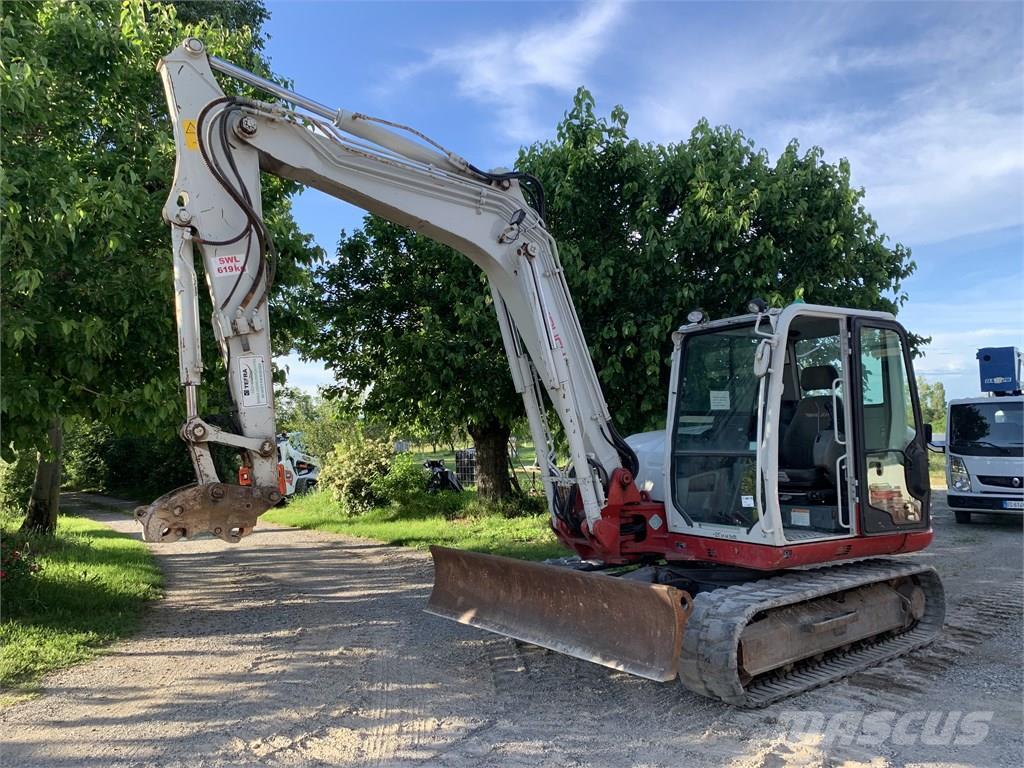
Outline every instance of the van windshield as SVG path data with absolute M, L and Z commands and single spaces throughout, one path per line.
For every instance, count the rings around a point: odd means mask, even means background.
M 949 449 L 952 453 L 975 456 L 1007 456 L 1024 457 L 1024 402 L 1004 402 L 994 397 L 992 402 L 952 405 L 950 409 L 949 440 Z

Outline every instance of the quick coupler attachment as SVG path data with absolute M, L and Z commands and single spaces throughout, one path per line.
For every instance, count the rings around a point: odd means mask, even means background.
M 171 543 L 182 538 L 193 538 L 208 533 L 230 543 L 236 543 L 253 531 L 258 517 L 281 500 L 281 495 L 277 488 L 265 488 L 209 483 L 181 487 L 160 497 L 147 506 L 137 507 L 134 514 L 143 529 L 143 539 L 148 542 Z

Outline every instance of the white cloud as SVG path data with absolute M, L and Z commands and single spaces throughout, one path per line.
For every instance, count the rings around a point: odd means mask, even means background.
M 949 4 L 641 4 L 624 9 L 623 5 L 579 5 L 562 17 L 437 48 L 399 74 L 407 82 L 429 73 L 452 75 L 461 98 L 491 107 L 508 139 L 528 143 L 550 132 L 550 124 L 537 125 L 534 109 L 546 94 L 566 94 L 586 83 L 613 103 L 622 103 L 630 114 L 631 133 L 644 141 L 674 142 L 685 138 L 699 117 L 739 128 L 775 155 L 794 137 L 805 148 L 822 145 L 829 161 L 850 158 L 854 183 L 867 189 L 866 205 L 890 238 L 913 247 L 1024 223 L 1024 48 L 1021 6 L 995 3 Z M 953 396 L 977 392 L 975 351 L 981 346 L 1024 345 L 1023 261 L 994 279 L 992 265 L 977 255 L 972 238 L 962 237 L 956 259 L 932 257 L 921 247 L 911 296 L 936 300 L 910 303 L 899 314 L 908 329 L 933 338 L 917 368 L 925 375 L 942 379 Z
M 892 116 L 861 113 L 832 114 L 815 120 L 781 123 L 774 128 L 777 137 L 799 136 L 826 148 L 829 159 L 849 158 L 855 183 L 866 188 L 866 205 L 892 239 L 917 244 L 936 242 L 969 233 L 1019 224 L 1024 203 L 1024 147 L 1021 139 L 1024 122 L 1020 116 L 1002 114 L 984 101 L 967 96 L 937 99 L 918 92 L 909 93 L 892 105 Z
M 910 302 L 900 313 L 900 321 L 911 331 L 931 336 L 931 342 L 925 347 L 923 357 L 915 363 L 915 372 L 931 380 L 943 381 L 948 397 L 967 397 L 979 394 L 976 354 L 978 348 L 1008 346 L 1024 347 L 1024 302 L 1021 297 L 1024 286 L 1019 272 L 1002 280 L 990 279 L 973 288 L 964 290 L 956 272 L 949 275 L 950 287 L 947 302 Z
M 706 116 L 712 124 L 729 123 L 753 136 L 755 127 L 764 123 L 764 114 L 792 100 L 791 94 L 803 84 L 816 81 L 836 67 L 834 50 L 842 34 L 854 24 L 849 7 L 838 5 L 746 5 L 742 16 L 729 26 L 713 26 L 688 11 L 686 4 L 679 4 L 683 17 L 693 16 L 694 25 L 685 24 L 686 45 L 651 46 L 644 54 L 644 76 L 637 79 L 654 86 L 642 91 L 637 105 L 627 104 L 632 126 L 643 138 L 667 143 L 684 138 L 698 119 Z M 806 102 L 807 92 L 797 99 Z
M 632 123 L 644 138 L 666 141 L 682 139 L 699 116 L 740 128 L 774 154 L 795 136 L 803 147 L 821 145 L 830 161 L 849 157 L 855 183 L 866 188 L 868 208 L 892 239 L 915 245 L 1020 223 L 1024 209 L 1024 116 L 1020 75 L 1024 61 L 1019 8 L 1012 5 L 904 6 L 897 12 L 882 4 L 827 6 L 773 6 L 772 14 L 745 13 L 737 26 L 712 35 L 695 34 L 697 45 L 665 50 L 653 66 L 673 73 L 672 82 L 659 81 L 637 108 L 631 109 Z M 915 21 L 911 34 L 894 34 L 896 21 L 906 24 Z
M 617 2 L 585 3 L 574 17 L 560 22 L 545 21 L 504 33 L 488 33 L 456 44 L 432 49 L 426 61 L 405 67 L 398 72 L 398 79 L 407 80 L 432 70 L 444 70 L 454 74 L 458 90 L 463 97 L 495 107 L 500 128 L 509 139 L 519 142 L 534 141 L 545 129 L 536 125 L 532 113 L 536 89 L 550 89 L 570 93 L 584 81 L 587 68 L 602 52 L 616 23 L 622 16 L 624 4 Z

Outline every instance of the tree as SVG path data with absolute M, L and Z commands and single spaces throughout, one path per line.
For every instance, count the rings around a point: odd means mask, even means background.
M 626 111 L 616 106 L 608 119 L 595 116 L 592 96 L 581 88 L 552 140 L 534 144 L 520 151 L 517 167 L 538 176 L 548 192 L 548 225 L 558 242 L 561 259 L 593 359 L 612 412 L 623 433 L 663 426 L 673 331 L 696 306 L 718 317 L 741 313 L 750 299 L 759 295 L 777 306 L 799 298 L 819 303 L 896 311 L 906 298 L 901 282 L 915 269 L 907 248 L 890 244 L 862 205 L 863 190 L 851 187 L 849 163 L 827 164 L 819 147 L 802 153 L 792 141 L 774 163 L 739 131 L 698 122 L 687 141 L 668 145 L 644 144 L 628 136 Z M 301 344 L 306 355 L 324 359 L 336 370 L 336 390 L 373 417 L 427 423 L 469 424 L 471 436 L 503 449 L 513 417 L 521 413 L 521 402 L 513 391 L 485 280 L 471 264 L 448 249 L 374 217 L 367 217 L 361 230 L 341 236 L 336 263 L 319 268 L 309 300 L 326 332 Z M 483 472 L 499 470 L 489 462 Z
M 330 393 L 374 420 L 436 436 L 451 435 L 465 427 L 477 448 L 478 490 L 484 496 L 501 499 L 511 491 L 506 452 L 511 426 L 523 407 L 512 386 L 484 274 L 469 261 L 427 238 L 373 216 L 367 216 L 362 228 L 350 236 L 342 232 L 335 262 L 319 267 L 308 301 L 321 332 L 299 344 L 304 353 L 323 359 L 338 379 Z
M 302 429 L 300 425 L 316 417 L 318 401 L 314 396 L 297 387 L 287 386 L 276 387 L 274 397 L 277 427 L 279 432 L 295 431 Z
M 184 24 L 174 5 L 137 0 L 69 3 L 50 1 L 5 3 L 0 30 L 4 55 L 0 75 L 4 96 L 4 169 L 0 184 L 5 225 L 0 239 L 4 277 L 2 295 L 3 455 L 38 449 L 41 463 L 24 527 L 49 532 L 55 527 L 61 421 L 70 416 L 102 420 L 116 430 L 173 434 L 184 414 L 178 389 L 169 234 L 159 215 L 173 177 L 174 146 L 162 88 L 153 68 L 157 60 L 189 34 L 204 39 L 212 53 L 239 61 L 267 75 L 259 26 L 267 15 L 257 2 L 183 4 Z M 282 257 L 271 311 L 283 347 L 301 323 L 290 304 L 291 290 L 317 253 L 292 220 L 288 195 L 296 186 L 274 179 L 265 186 L 264 210 Z M 203 350 L 211 378 L 217 379 L 216 350 L 212 345 Z
M 794 139 L 772 166 L 767 154 L 739 131 L 698 121 L 686 142 L 664 145 L 645 144 L 627 136 L 628 115 L 617 106 L 606 120 L 595 115 L 593 98 L 580 88 L 554 139 L 522 149 L 516 166 L 537 176 L 548 191 L 548 226 L 555 238 L 588 344 L 612 412 L 624 433 L 663 426 L 672 346 L 671 333 L 698 306 L 715 318 L 745 313 L 748 300 L 760 296 L 776 307 L 798 299 L 816 303 L 895 311 L 905 300 L 901 282 L 915 269 L 908 250 L 899 244 L 890 247 L 861 203 L 863 190 L 851 187 L 849 162 L 825 163 L 820 147 L 801 153 Z
M 932 424 L 933 430 L 938 433 L 944 433 L 946 429 L 946 420 L 947 404 L 944 386 L 941 381 L 930 383 L 922 376 L 917 376 L 917 383 L 918 392 L 923 421 Z

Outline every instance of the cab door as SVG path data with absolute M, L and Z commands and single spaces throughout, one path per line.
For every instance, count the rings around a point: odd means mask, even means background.
M 851 388 L 854 400 L 855 464 L 860 531 L 867 535 L 929 529 L 930 490 L 925 429 L 922 421 L 906 331 L 896 322 L 855 317 L 851 325 L 852 345 Z

